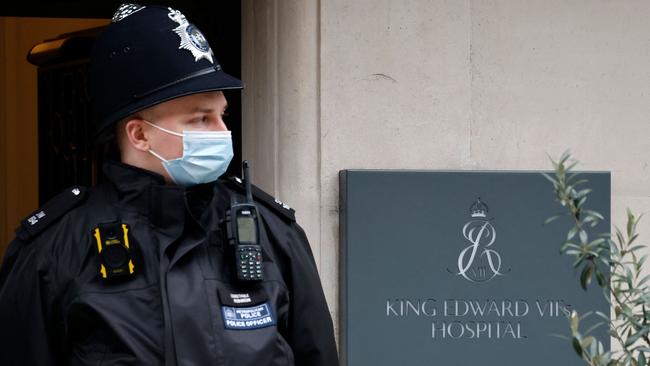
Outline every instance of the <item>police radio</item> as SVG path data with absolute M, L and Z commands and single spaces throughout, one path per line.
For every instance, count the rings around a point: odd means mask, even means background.
M 233 202 L 226 213 L 226 233 L 230 246 L 234 248 L 235 261 L 237 276 L 238 280 L 247 282 L 263 280 L 262 257 L 262 248 L 259 242 L 259 225 L 257 208 L 253 202 L 248 161 L 243 161 L 242 165 L 244 182 L 246 191 L 246 203 L 241 203 Z

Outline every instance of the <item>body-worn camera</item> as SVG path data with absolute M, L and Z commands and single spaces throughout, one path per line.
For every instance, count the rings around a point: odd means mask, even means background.
M 121 278 L 133 276 L 135 273 L 135 268 L 133 258 L 132 244 L 129 233 L 129 225 L 119 222 L 115 222 L 99 224 L 92 232 L 99 255 L 99 270 L 100 276 L 104 279 Z

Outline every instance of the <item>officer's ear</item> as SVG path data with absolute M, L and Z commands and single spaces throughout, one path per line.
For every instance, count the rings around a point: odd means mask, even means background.
M 120 146 L 122 150 L 125 148 L 124 144 L 128 143 L 131 147 L 137 150 L 147 152 L 150 148 L 149 141 L 145 132 L 146 128 L 145 123 L 142 119 L 134 117 L 124 121 L 124 126 L 121 130 L 125 136 L 117 136 L 120 140 Z

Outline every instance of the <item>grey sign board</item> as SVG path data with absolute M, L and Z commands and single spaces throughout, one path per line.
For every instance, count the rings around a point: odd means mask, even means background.
M 340 173 L 340 214 L 341 248 L 340 267 L 341 357 L 348 366 L 415 365 L 469 366 L 476 365 L 578 366 L 583 364 L 573 350 L 570 342 L 552 334 L 570 334 L 566 313 L 573 309 L 582 313 L 597 310 L 609 315 L 609 306 L 600 289 L 593 285 L 587 292 L 581 289 L 570 257 L 560 256 L 559 249 L 572 225 L 568 217 L 544 226 L 545 219 L 564 211 L 554 199 L 551 184 L 537 172 L 470 172 L 345 170 Z M 610 217 L 610 173 L 582 173 L 593 189 L 586 206 Z M 592 235 L 609 231 L 610 221 L 604 221 L 591 231 Z M 609 347 L 609 341 L 604 327 L 594 333 Z

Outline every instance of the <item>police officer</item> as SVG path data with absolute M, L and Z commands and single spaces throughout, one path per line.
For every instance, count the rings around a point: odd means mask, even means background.
M 242 88 L 241 81 L 223 72 L 202 33 L 179 12 L 169 7 L 122 5 L 105 31 L 98 38 L 91 58 L 90 85 L 94 99 L 97 135 L 114 137 L 120 149 L 121 162 L 111 161 L 104 164 L 105 184 L 90 188 L 72 186 L 23 220 L 0 268 L 0 365 L 288 365 L 333 366 L 338 364 L 332 324 L 311 250 L 303 231 L 295 221 L 293 210 L 253 186 L 249 191 L 239 179 L 218 179 L 227 169 L 233 154 L 230 134 L 221 118 L 228 104 L 221 90 Z

